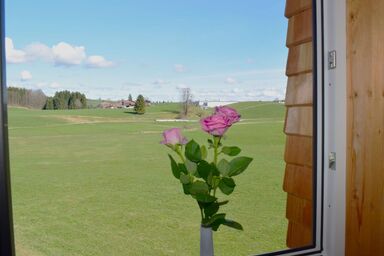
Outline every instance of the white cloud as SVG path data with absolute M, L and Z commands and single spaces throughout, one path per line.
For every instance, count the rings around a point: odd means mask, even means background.
M 182 73 L 186 71 L 186 67 L 184 65 L 180 64 L 175 64 L 174 66 L 174 70 L 179 73 Z
M 244 91 L 241 89 L 237 88 L 233 88 L 231 91 L 231 93 L 236 93 L 234 94 L 238 93 L 242 93 Z
M 57 82 L 52 82 L 50 83 L 49 83 L 48 87 L 54 89 L 62 88 L 61 84 Z
M 20 79 L 23 81 L 27 81 L 32 79 L 32 75 L 30 71 L 26 70 L 23 70 L 20 74 Z
M 284 91 L 281 90 L 276 88 L 273 88 L 269 89 L 265 89 L 260 92 L 260 96 L 266 97 L 271 99 L 274 98 L 283 98 L 284 96 Z
M 86 62 L 86 66 L 90 68 L 104 68 L 113 66 L 115 64 L 112 62 L 107 60 L 102 56 L 97 55 L 93 55 L 88 57 Z
M 169 82 L 161 79 L 156 79 L 153 83 L 153 84 L 158 85 L 164 85 L 169 84 Z
M 225 80 L 225 83 L 232 85 L 236 84 L 239 82 L 237 80 L 231 77 L 227 77 Z
M 56 89 L 63 88 L 61 84 L 57 82 L 53 81 L 55 82 L 39 82 L 35 84 L 34 83 L 34 87 L 41 89 Z
M 224 79 L 224 78 L 229 76 L 233 78 L 240 77 L 244 78 L 249 76 L 254 77 L 254 76 L 261 77 L 277 77 L 277 76 L 281 77 L 281 76 L 285 77 L 285 69 L 283 68 L 281 69 L 263 69 L 247 70 L 229 73 L 220 73 L 214 74 L 216 73 L 205 75 L 199 75 L 195 76 L 185 77 L 182 79 L 189 79 L 193 80 L 202 79 L 211 79 L 215 78 Z
M 60 42 L 52 47 L 52 50 L 54 58 L 54 64 L 60 66 L 60 65 L 67 66 L 78 65 L 82 63 L 86 58 L 85 47 L 81 46 L 73 46 L 69 44 L 64 42 Z
M 27 62 L 27 57 L 26 53 L 22 50 L 15 49 L 13 42 L 14 41 L 10 38 L 6 37 L 5 41 L 6 43 L 6 61 L 9 63 L 23 63 Z
M 76 46 L 65 42 L 61 42 L 51 47 L 39 42 L 29 44 L 23 49 L 16 49 L 11 38 L 6 37 L 6 55 L 8 63 L 23 63 L 31 61 L 40 60 L 47 62 L 52 63 L 56 66 L 65 66 L 84 65 L 90 68 L 104 68 L 113 66 L 115 64 L 113 62 L 105 59 L 105 57 L 98 55 L 92 55 L 87 58 L 86 50 L 84 46 Z
M 32 60 L 41 59 L 45 61 L 52 61 L 54 57 L 53 54 L 52 49 L 46 45 L 41 43 L 33 43 L 25 47 L 25 51 L 29 59 Z
M 176 86 L 176 89 L 184 89 L 189 88 L 189 86 L 185 84 L 180 84 Z

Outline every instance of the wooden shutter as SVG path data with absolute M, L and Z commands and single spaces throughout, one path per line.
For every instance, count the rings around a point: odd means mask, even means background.
M 289 49 L 286 71 L 288 80 L 285 103 L 286 107 L 286 115 L 284 131 L 286 135 L 285 160 L 286 164 L 283 189 L 287 194 L 286 216 L 289 221 L 287 235 L 287 246 L 291 248 L 306 246 L 312 244 L 312 227 L 313 223 L 312 216 L 313 207 L 312 202 L 312 174 L 312 137 L 313 133 L 312 120 L 312 102 L 312 78 L 313 53 L 312 50 L 312 1 L 308 0 L 286 0 L 286 7 L 285 16 L 289 19 L 286 45 Z

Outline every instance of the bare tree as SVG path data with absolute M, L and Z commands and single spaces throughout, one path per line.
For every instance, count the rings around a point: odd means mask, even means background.
M 187 117 L 189 113 L 190 109 L 190 106 L 192 102 L 192 94 L 190 88 L 181 88 L 182 100 L 182 105 L 181 116 L 183 117 Z

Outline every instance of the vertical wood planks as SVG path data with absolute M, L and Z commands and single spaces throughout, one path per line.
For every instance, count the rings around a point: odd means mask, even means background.
M 348 81 L 347 146 L 347 194 L 346 239 L 346 256 L 365 255 L 384 255 L 384 121 L 384 0 L 347 0 L 347 77 Z

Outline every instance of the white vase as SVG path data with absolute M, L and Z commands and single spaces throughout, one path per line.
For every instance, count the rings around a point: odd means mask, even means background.
M 213 229 L 209 227 L 205 227 L 201 226 L 200 229 L 200 256 L 214 256 L 213 241 L 212 230 Z

